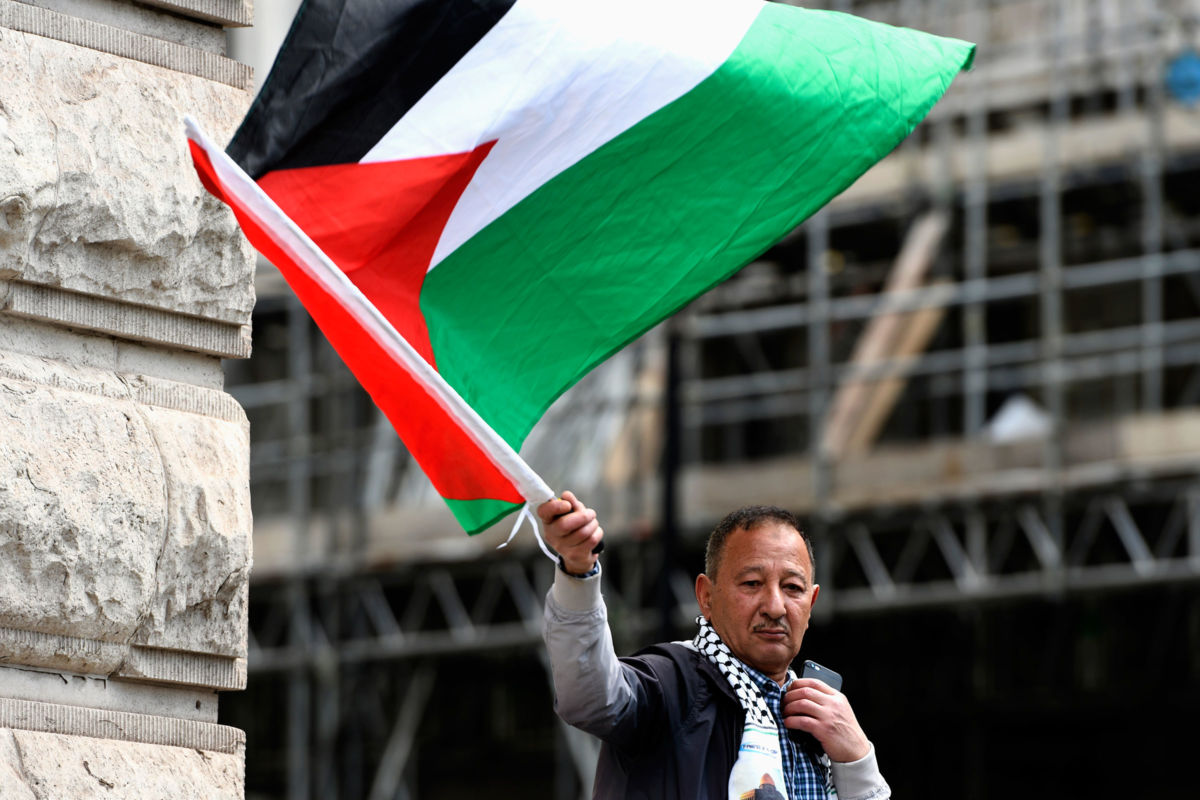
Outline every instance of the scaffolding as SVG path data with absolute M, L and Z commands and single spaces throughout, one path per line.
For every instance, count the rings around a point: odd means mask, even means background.
M 695 611 L 692 584 L 705 532 L 725 511 L 748 502 L 774 502 L 803 513 L 816 542 L 822 617 L 886 617 L 903 609 L 933 609 L 1194 583 L 1200 576 L 1200 111 L 1165 78 L 1200 46 L 1200 2 L 1111 0 L 850 0 L 813 4 L 979 42 L 977 61 L 909 140 L 830 205 L 734 278 L 619 355 L 558 401 L 522 451 L 556 487 L 572 488 L 601 511 L 612 546 L 606 553 L 606 594 L 619 648 L 686 631 Z M 452 709 L 459 663 L 518 664 L 514 685 L 546 707 L 529 736 L 554 755 L 554 797 L 585 796 L 597 753 L 594 741 L 552 721 L 540 654 L 540 605 L 552 573 L 533 547 L 494 553 L 507 530 L 463 537 L 395 438 L 296 304 L 263 272 L 255 321 L 255 358 L 229 369 L 230 389 L 251 416 L 256 569 L 252 593 L 249 712 L 235 720 L 250 733 L 248 789 L 274 784 L 283 798 L 405 798 L 422 786 L 417 732 L 433 706 Z

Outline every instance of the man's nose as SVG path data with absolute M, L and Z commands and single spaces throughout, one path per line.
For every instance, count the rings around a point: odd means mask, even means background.
M 786 608 L 783 591 L 780 587 L 767 585 L 765 589 L 762 601 L 761 609 L 764 614 L 773 620 L 779 619 L 784 616 L 786 612 Z

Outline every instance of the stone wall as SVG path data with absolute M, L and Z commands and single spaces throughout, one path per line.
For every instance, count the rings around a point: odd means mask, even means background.
M 217 722 L 217 691 L 244 689 L 252 521 L 248 485 L 248 430 L 244 412 L 224 390 L 220 360 L 249 355 L 254 260 L 229 211 L 202 190 L 188 157 L 181 118 L 192 113 L 215 139 L 230 136 L 250 102 L 250 69 L 225 57 L 225 27 L 250 24 L 250 4 L 236 0 L 32 0 L 0 0 L 0 798 L 242 798 L 245 735 Z

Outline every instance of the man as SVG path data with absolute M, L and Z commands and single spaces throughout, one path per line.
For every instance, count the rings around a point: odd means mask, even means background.
M 877 767 L 874 751 L 844 695 L 815 679 L 797 679 L 789 666 L 798 654 L 817 594 L 810 543 L 793 515 L 775 507 L 753 507 L 736 511 L 721 522 L 709 537 L 705 568 L 694 587 L 701 614 L 696 640 L 655 645 L 630 658 L 616 658 L 600 592 L 600 566 L 596 552 L 604 536 L 595 513 L 568 491 L 538 508 L 547 541 L 560 555 L 560 565 L 546 603 L 544 633 L 552 667 L 558 714 L 567 722 L 603 740 L 594 789 L 597 798 L 730 798 L 783 796 L 793 800 L 838 796 L 842 800 L 882 800 L 891 794 Z

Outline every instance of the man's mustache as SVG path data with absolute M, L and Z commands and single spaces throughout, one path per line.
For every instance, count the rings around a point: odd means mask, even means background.
M 752 627 L 752 632 L 757 632 L 771 630 L 781 630 L 785 633 L 790 633 L 789 627 L 783 619 L 761 622 Z

